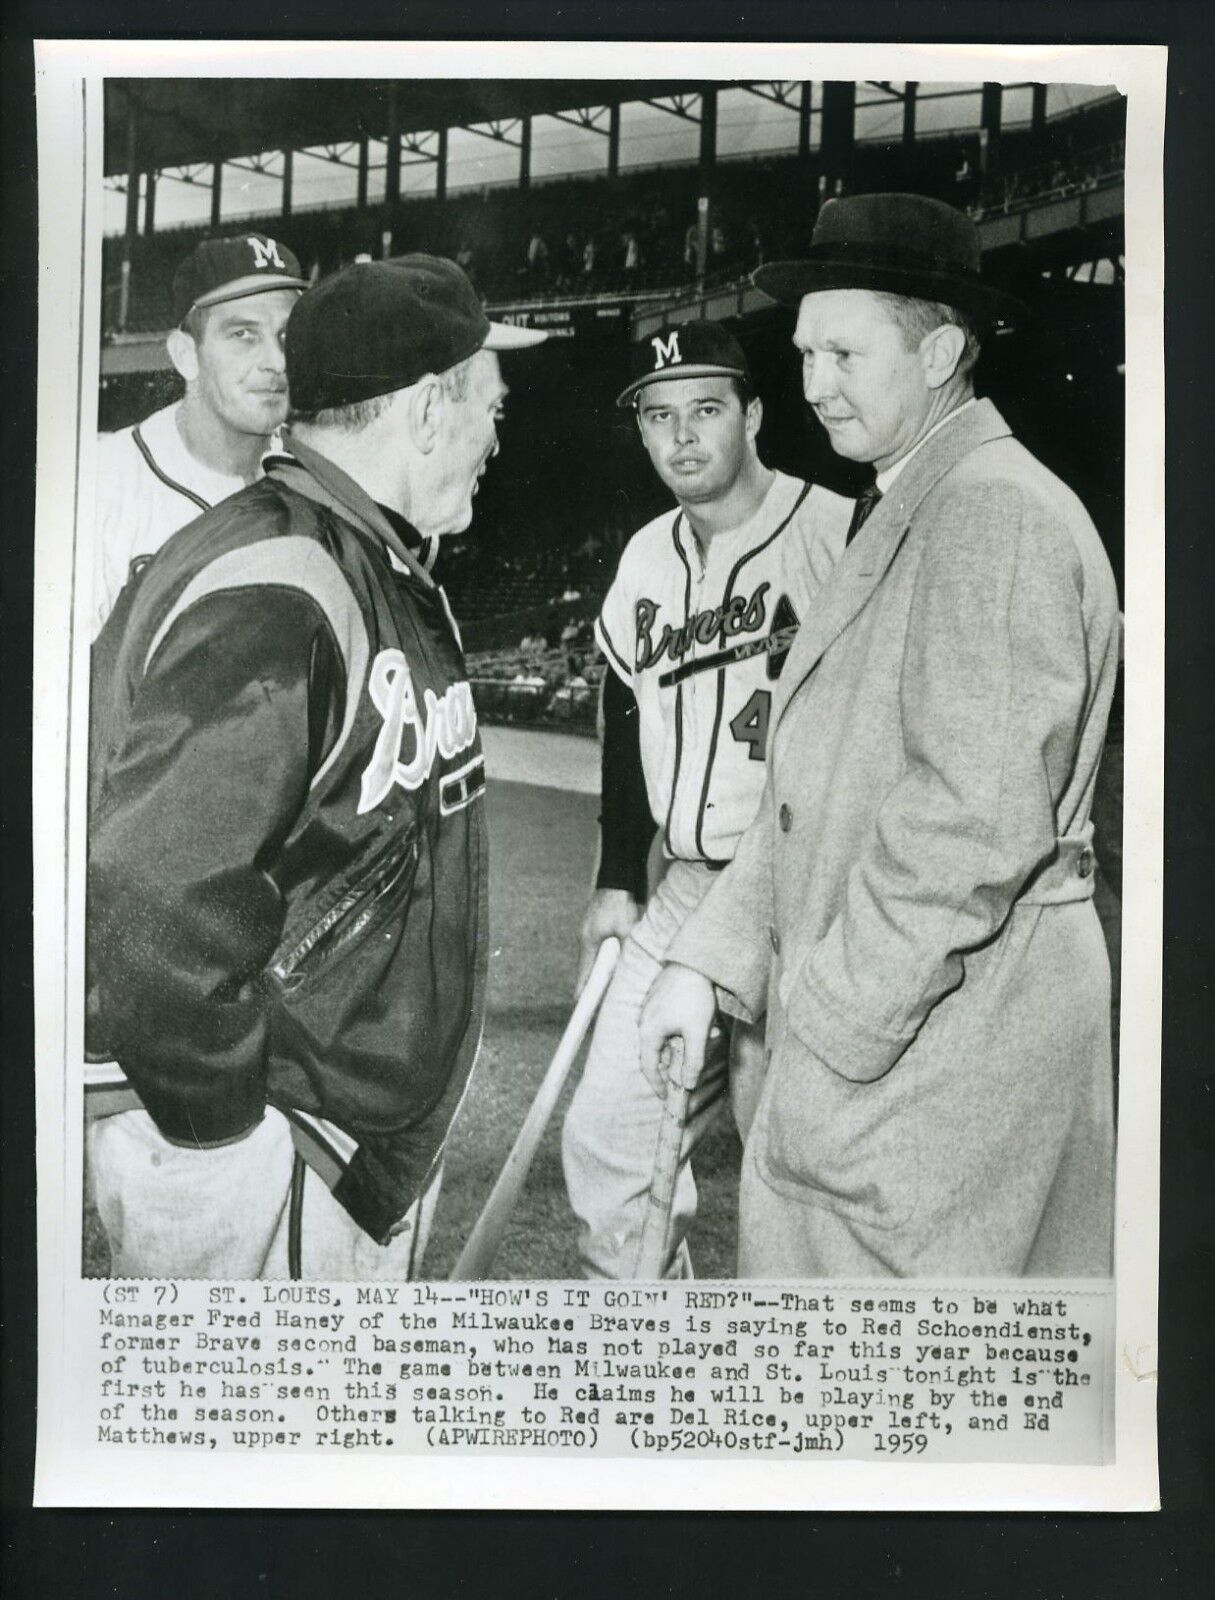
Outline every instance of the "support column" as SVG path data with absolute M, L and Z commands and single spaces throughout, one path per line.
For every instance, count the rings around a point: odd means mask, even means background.
M 125 332 L 129 315 L 131 270 L 134 241 L 138 232 L 140 177 L 138 165 L 138 112 L 136 102 L 128 93 L 126 164 L 127 182 L 124 240 L 121 269 L 118 316 L 118 329 Z
M 811 124 L 813 85 L 811 81 L 803 81 L 800 90 L 798 134 L 798 159 L 803 166 L 808 163 L 811 150 Z
M 522 115 L 520 129 L 520 153 L 519 186 L 521 190 L 526 191 L 530 184 L 532 121 L 530 115 Z
M 447 185 L 448 151 L 448 127 L 443 127 L 438 130 L 437 141 L 436 172 L 436 185 L 435 189 L 436 199 L 442 201 L 446 199 Z
M 980 125 L 981 129 L 981 156 L 984 175 L 990 175 L 999 169 L 1003 85 L 999 83 L 984 83 L 982 88 Z
M 904 84 L 903 106 L 902 141 L 904 148 L 909 148 L 914 145 L 916 126 L 916 99 L 918 86 L 917 82 L 909 81 Z
M 822 90 L 822 125 L 821 152 L 824 198 L 831 198 L 837 187 L 842 185 L 850 170 L 855 134 L 855 82 L 824 82 Z
M 699 262 L 698 279 L 703 280 L 709 266 L 709 252 L 712 229 L 712 205 L 715 174 L 717 115 L 717 90 L 715 86 L 706 86 L 701 93 L 701 112 L 699 158 L 698 227 Z
M 149 169 L 144 176 L 145 187 L 144 194 L 144 216 L 143 231 L 145 236 L 151 236 L 154 231 L 155 221 L 156 173 L 155 169 Z
M 1032 85 L 1031 131 L 1034 136 L 1039 135 L 1044 132 L 1046 124 L 1047 85 L 1043 83 L 1036 83 Z
M 281 213 L 284 219 L 289 218 L 292 210 L 293 188 L 293 150 L 287 147 L 283 152 L 282 200 Z
M 358 139 L 358 153 L 356 203 L 358 209 L 363 210 L 367 207 L 368 191 L 369 144 L 368 135 L 364 133 Z
M 612 103 L 609 110 L 608 151 L 608 177 L 610 181 L 618 177 L 619 161 L 621 118 L 620 103 Z
M 222 191 L 222 160 L 217 160 L 213 162 L 212 173 L 210 221 L 211 230 L 216 230 L 220 227 Z
M 386 147 L 385 190 L 381 244 L 381 257 L 390 257 L 393 252 L 393 233 L 399 196 L 401 146 L 400 142 L 399 113 L 397 88 L 394 83 L 389 89 L 388 120 Z

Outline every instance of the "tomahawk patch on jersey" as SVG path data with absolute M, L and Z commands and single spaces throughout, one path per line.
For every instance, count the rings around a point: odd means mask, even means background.
M 759 510 L 744 526 L 716 536 L 703 554 L 686 518 L 677 508 L 654 519 L 630 540 L 596 626 L 598 641 L 613 668 L 633 688 L 639 706 L 642 761 L 652 813 L 663 827 L 666 852 L 677 858 L 723 863 L 732 857 L 738 838 L 754 818 L 762 790 L 772 692 L 799 626 L 844 548 L 852 501 L 778 472 Z

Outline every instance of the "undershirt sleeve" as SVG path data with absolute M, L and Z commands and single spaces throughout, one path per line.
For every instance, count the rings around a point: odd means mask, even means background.
M 642 904 L 647 898 L 646 860 L 657 828 L 650 810 L 641 758 L 638 706 L 633 692 L 612 670 L 604 673 L 603 700 L 604 727 L 601 778 L 601 852 L 596 885 L 597 889 L 624 889 Z

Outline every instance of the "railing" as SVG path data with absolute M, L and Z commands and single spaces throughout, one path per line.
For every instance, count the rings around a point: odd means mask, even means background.
M 1121 140 L 1009 173 L 987 185 L 971 212 L 977 221 L 995 214 L 1008 214 L 1058 198 L 1064 198 L 1122 177 L 1125 163 L 1125 140 Z
M 511 680 L 473 676 L 470 681 L 478 714 L 488 724 L 498 723 L 556 727 L 593 735 L 596 727 L 599 685 L 566 683 L 555 687 L 547 683 L 516 682 Z

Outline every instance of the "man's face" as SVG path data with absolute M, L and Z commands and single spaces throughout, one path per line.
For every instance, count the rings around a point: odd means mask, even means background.
M 508 390 L 502 378 L 497 354 L 483 349 L 472 356 L 463 397 L 454 397 L 449 383 L 444 387 L 442 431 L 435 457 L 435 482 L 426 503 L 427 528 L 421 531 L 437 534 L 464 532 L 470 525 L 473 513 L 472 501 L 490 459 L 498 452 L 497 430 Z
M 718 376 L 662 380 L 640 389 L 636 406 L 641 439 L 660 478 L 681 502 L 701 504 L 715 502 L 731 490 L 740 475 L 759 424 L 759 406 L 743 407 L 732 378 Z
M 299 295 L 296 290 L 280 289 L 249 296 L 206 309 L 200 336 L 194 340 L 198 368 L 194 386 L 198 398 L 218 418 L 236 433 L 267 436 L 284 423 L 289 405 L 282 340 L 288 317 Z
M 801 353 L 804 396 L 826 430 L 835 452 L 848 459 L 873 463 L 879 471 L 900 459 L 920 437 L 933 395 L 919 349 L 907 349 L 903 334 L 877 299 L 865 290 L 836 290 L 811 293 L 802 299 L 793 342 Z

